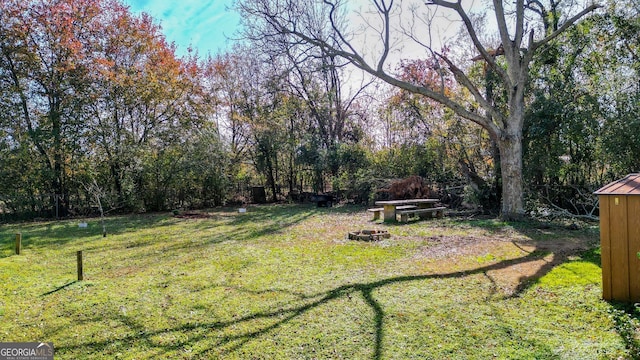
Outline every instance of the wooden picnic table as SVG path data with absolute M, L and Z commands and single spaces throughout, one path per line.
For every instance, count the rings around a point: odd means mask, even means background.
M 416 205 L 419 209 L 428 208 L 433 208 L 435 204 L 440 201 L 437 199 L 406 199 L 402 200 L 398 200 L 376 201 L 374 205 L 383 206 L 384 210 L 384 222 L 396 221 L 396 213 L 397 207 L 411 205 Z

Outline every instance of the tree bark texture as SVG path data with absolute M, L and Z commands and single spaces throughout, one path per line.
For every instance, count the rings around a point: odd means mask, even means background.
M 516 136 L 507 136 L 497 142 L 500 150 L 500 161 L 502 184 L 502 196 L 501 217 L 506 220 L 517 220 L 524 216 L 524 202 L 523 191 L 522 168 L 523 164 L 522 159 L 522 143 L 520 135 Z

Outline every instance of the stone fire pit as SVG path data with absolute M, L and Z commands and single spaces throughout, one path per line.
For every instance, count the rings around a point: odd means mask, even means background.
M 383 239 L 390 238 L 391 234 L 385 230 L 360 230 L 362 231 L 349 232 L 348 239 L 353 240 L 361 240 L 370 241 Z

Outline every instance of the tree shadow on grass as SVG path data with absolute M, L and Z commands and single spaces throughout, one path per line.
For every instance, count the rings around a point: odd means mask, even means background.
M 247 212 L 234 217 L 230 225 L 242 225 L 256 223 L 263 223 L 275 221 L 285 223 L 289 223 L 291 219 L 303 219 L 315 216 L 321 216 L 329 214 L 336 214 L 353 215 L 362 212 L 364 208 L 360 206 L 350 205 L 344 205 L 332 207 L 320 207 L 310 204 L 278 204 L 276 205 L 252 206 L 247 208 Z
M 102 227 L 98 218 L 87 220 L 70 220 L 27 223 L 13 224 L 0 228 L 0 249 L 13 247 L 15 243 L 15 233 L 21 233 L 23 249 L 57 246 L 102 236 Z M 146 214 L 140 215 L 119 216 L 106 218 L 105 223 L 107 231 L 107 236 L 117 235 L 144 229 L 170 225 L 168 214 Z M 10 256 L 13 252 L 0 251 L 0 258 Z M 81 228 L 77 225 L 81 222 L 88 222 L 88 228 Z
M 52 290 L 47 292 L 40 295 L 42 297 L 55 293 L 71 286 L 74 284 L 78 283 L 78 281 L 76 280 L 70 282 L 56 288 Z
M 224 208 L 210 209 L 204 213 L 220 221 L 220 225 L 230 226 L 231 230 L 221 231 L 213 237 L 207 239 L 196 246 L 213 244 L 231 240 L 240 241 L 250 240 L 269 235 L 281 233 L 286 229 L 294 226 L 311 218 L 324 216 L 328 214 L 336 214 L 353 215 L 362 213 L 363 207 L 350 205 L 338 206 L 330 208 L 318 207 L 312 204 L 272 204 L 247 207 L 247 213 L 238 213 L 236 208 Z M 193 223 L 193 229 L 206 229 L 212 226 L 218 226 L 218 224 L 212 224 L 205 221 Z
M 216 229 L 212 234 L 199 235 L 192 242 L 178 242 L 164 246 L 163 251 L 173 251 L 188 248 L 193 249 L 231 241 L 250 241 L 265 236 L 281 233 L 286 229 L 296 225 L 314 216 L 321 215 L 323 211 L 307 207 L 287 206 L 260 207 L 250 208 L 247 213 L 241 214 L 228 208 L 222 209 L 214 209 L 206 213 L 218 221 L 212 222 L 205 220 L 198 220 L 188 227 L 196 233 L 210 229 Z M 221 225 L 227 228 L 222 230 Z
M 507 296 L 509 298 L 517 297 L 521 295 L 534 285 L 542 278 L 558 266 L 573 261 L 584 261 L 589 262 L 599 267 L 601 266 L 599 254 L 595 248 L 557 249 L 548 248 L 547 244 L 534 241 L 537 245 L 535 250 L 529 251 L 521 248 L 519 243 L 513 242 L 516 247 L 519 247 L 533 259 L 536 259 L 537 269 L 536 271 L 519 277 L 517 285 L 511 295 Z M 581 274 L 575 274 L 577 277 Z
M 467 228 L 481 228 L 488 234 L 485 239 L 511 243 L 529 258 L 530 266 L 525 268 L 525 273 L 517 279 L 517 285 L 509 297 L 518 297 L 558 265 L 577 259 L 590 262 L 600 267 L 600 258 L 599 253 L 593 253 L 599 244 L 599 232 L 597 228 L 587 228 L 579 230 L 573 230 L 559 224 L 553 224 L 529 220 L 517 222 L 505 222 L 497 219 L 490 218 L 486 219 L 454 221 L 448 225 L 462 229 Z
M 438 273 L 423 275 L 413 275 L 393 277 L 376 281 L 343 285 L 321 293 L 307 295 L 299 300 L 304 303 L 293 306 L 287 306 L 271 311 L 256 312 L 236 319 L 224 321 L 189 323 L 161 330 L 146 330 L 143 324 L 138 324 L 135 320 L 120 313 L 116 314 L 117 320 L 128 326 L 133 334 L 118 338 L 99 341 L 91 341 L 70 345 L 59 344 L 56 349 L 62 354 L 81 349 L 85 351 L 92 349 L 96 351 L 103 351 L 106 347 L 115 342 L 120 343 L 123 348 L 133 348 L 135 342 L 143 342 L 148 347 L 159 348 L 166 352 L 174 351 L 199 341 L 206 339 L 212 330 L 239 329 L 251 327 L 253 322 L 259 322 L 260 326 L 256 330 L 251 329 L 241 333 L 224 336 L 204 352 L 210 349 L 224 347 L 230 352 L 237 350 L 250 341 L 273 332 L 277 329 L 308 312 L 321 306 L 346 297 L 351 298 L 359 295 L 364 301 L 373 314 L 373 347 L 371 351 L 371 358 L 376 360 L 382 358 L 385 338 L 385 313 L 383 307 L 374 295 L 375 291 L 391 285 L 404 284 L 419 281 L 434 279 L 458 279 L 510 267 L 539 259 L 539 254 L 531 253 L 519 258 L 501 261 L 497 263 L 468 270 L 445 273 Z M 152 337 L 175 333 L 186 333 L 190 333 L 187 339 L 169 344 L 163 345 L 153 341 Z
M 228 231 L 220 231 L 203 241 L 191 243 L 181 242 L 168 246 L 166 250 L 191 246 L 199 246 L 233 240 L 249 240 L 266 235 L 277 233 L 288 227 L 292 226 L 313 216 L 322 215 L 335 209 L 315 208 L 309 205 L 284 205 L 278 206 L 270 205 L 268 206 L 251 207 L 249 213 L 239 215 L 236 208 L 217 208 L 199 212 L 208 215 L 202 219 L 188 220 L 176 218 L 167 213 L 162 213 L 109 217 L 105 221 L 108 237 L 146 229 L 173 225 L 182 221 L 193 221 L 189 228 L 195 231 L 226 224 L 232 228 Z M 99 219 L 90 219 L 88 228 L 79 228 L 78 224 L 81 220 L 67 220 L 54 222 L 14 224 L 0 229 L 0 258 L 12 256 L 15 243 L 15 233 L 23 233 L 22 244 L 23 249 L 65 245 L 71 243 L 102 236 L 102 229 Z M 132 248 L 149 245 L 147 241 L 139 241 L 125 244 L 128 248 Z M 348 213 L 354 209 L 337 210 Z
M 221 224 L 231 226 L 234 230 L 222 231 L 201 241 L 190 244 L 183 242 L 172 245 L 166 249 L 213 244 L 233 240 L 237 241 L 250 240 L 263 236 L 278 233 L 311 217 L 335 213 L 349 215 L 361 212 L 363 207 L 346 205 L 329 208 L 319 208 L 312 204 L 270 204 L 262 206 L 250 206 L 247 213 L 239 214 L 237 208 L 223 207 L 198 211 L 193 213 L 205 215 L 201 218 L 187 220 L 175 217 L 168 213 L 158 213 L 109 217 L 104 220 L 108 236 L 118 235 L 150 228 L 173 225 L 182 221 L 194 221 L 190 228 L 195 231 L 217 226 Z M 102 228 L 99 218 L 56 221 L 49 221 L 38 223 L 17 223 L 0 228 L 0 258 L 12 256 L 15 243 L 15 233 L 23 233 L 22 245 L 24 249 L 63 245 L 102 236 Z M 145 241 L 125 244 L 129 249 L 146 245 Z M 89 223 L 88 228 L 79 228 L 78 223 L 83 221 Z

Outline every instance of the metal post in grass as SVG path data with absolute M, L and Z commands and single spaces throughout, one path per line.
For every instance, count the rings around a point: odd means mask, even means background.
M 21 251 L 22 234 L 20 233 L 16 233 L 15 242 L 15 251 L 16 255 L 20 255 Z
M 82 281 L 83 279 L 83 258 L 82 251 L 77 251 L 77 265 L 78 281 Z

